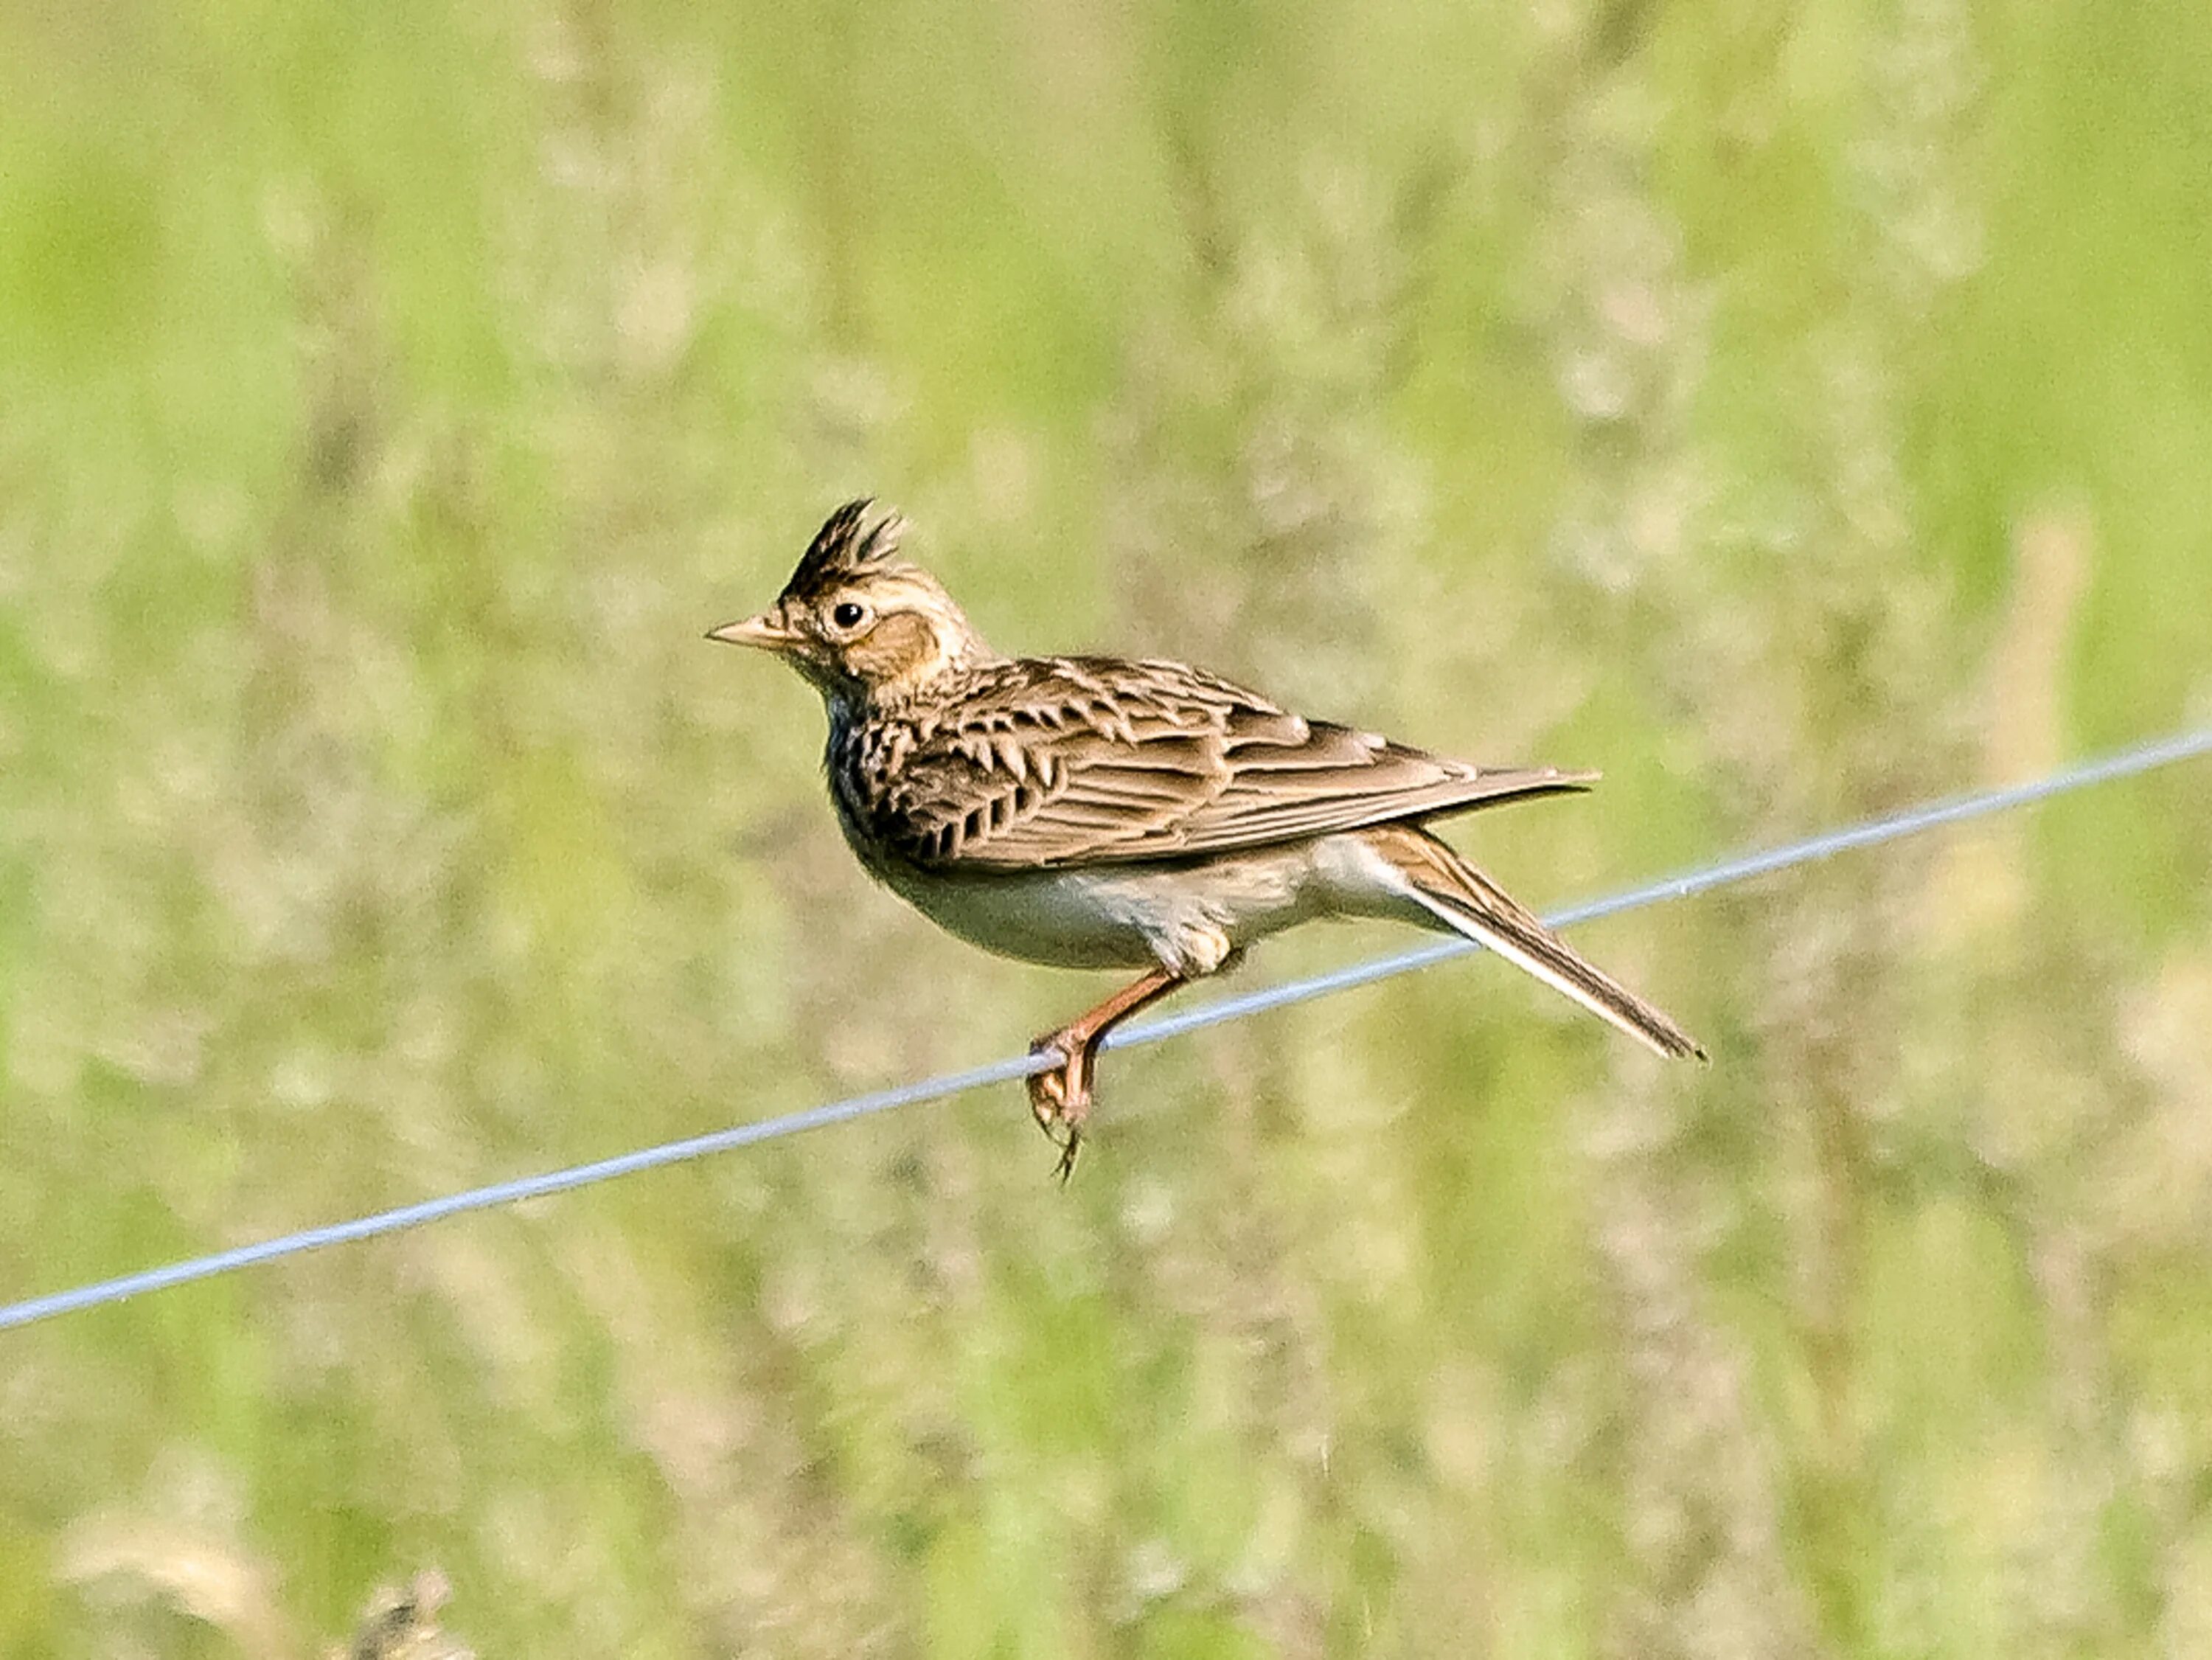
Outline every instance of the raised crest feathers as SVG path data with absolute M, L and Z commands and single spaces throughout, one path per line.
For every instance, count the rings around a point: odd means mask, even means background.
M 886 511 L 868 522 L 873 498 L 859 498 L 842 505 L 827 519 L 806 550 L 786 587 L 786 595 L 803 599 L 817 597 L 866 567 L 882 564 L 896 555 L 906 521 L 894 512 Z

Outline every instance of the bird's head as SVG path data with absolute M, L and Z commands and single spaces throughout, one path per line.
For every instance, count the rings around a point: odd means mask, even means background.
M 833 699 L 893 698 L 921 691 L 945 673 L 990 659 L 992 654 L 941 585 L 929 574 L 898 556 L 898 541 L 905 522 L 892 512 L 871 517 L 872 502 L 863 498 L 839 508 L 818 532 L 775 604 L 757 615 L 711 629 L 708 638 L 771 650 Z

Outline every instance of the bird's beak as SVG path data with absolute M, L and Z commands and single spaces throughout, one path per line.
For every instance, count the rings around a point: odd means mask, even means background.
M 790 645 L 797 636 L 774 612 L 767 612 L 721 625 L 708 631 L 706 637 L 710 640 L 770 650 L 780 650 Z

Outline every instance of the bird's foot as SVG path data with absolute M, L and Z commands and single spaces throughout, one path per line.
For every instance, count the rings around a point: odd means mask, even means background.
M 1083 1127 L 1091 1104 L 1091 1083 L 1097 1036 L 1077 1028 L 1066 1028 L 1037 1038 L 1030 1046 L 1032 1055 L 1053 1052 L 1065 1057 L 1058 1067 L 1028 1077 L 1026 1083 L 1032 1112 L 1044 1134 L 1061 1151 L 1054 1174 L 1064 1185 L 1073 1172 L 1083 1140 Z
M 1062 1152 L 1056 1172 L 1063 1185 L 1072 1173 L 1083 1140 L 1083 1127 L 1091 1108 L 1093 1073 L 1097 1052 L 1116 1025 L 1183 984 L 1182 977 L 1169 970 L 1156 968 L 1068 1025 L 1038 1038 L 1030 1047 L 1031 1055 L 1054 1054 L 1060 1057 L 1059 1064 L 1027 1079 L 1031 1109 L 1041 1128 Z

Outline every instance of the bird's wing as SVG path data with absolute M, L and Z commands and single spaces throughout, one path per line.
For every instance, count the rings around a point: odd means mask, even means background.
M 873 769 L 877 781 L 855 804 L 881 838 L 912 861 L 938 869 L 1003 870 L 1169 860 L 1237 850 L 1467 808 L 1499 800 L 1581 789 L 1595 775 L 1548 769 L 1489 769 L 1444 759 L 1341 726 L 1305 720 L 1227 682 L 1172 662 L 1045 658 L 1000 665 L 946 709 L 906 725 L 896 764 Z

